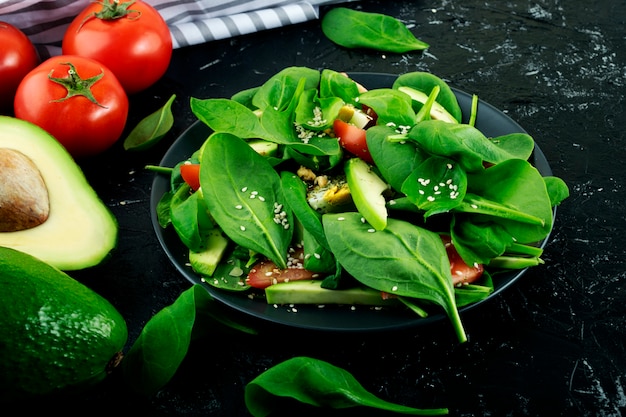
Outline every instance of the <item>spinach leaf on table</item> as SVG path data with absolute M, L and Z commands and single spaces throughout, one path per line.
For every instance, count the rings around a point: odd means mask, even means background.
M 297 356 L 276 365 L 259 375 L 247 384 L 245 390 L 245 401 L 249 412 L 255 417 L 265 417 L 281 410 L 291 410 L 295 402 L 326 409 L 345 409 L 353 407 L 367 407 L 368 416 L 375 409 L 409 415 L 443 415 L 448 414 L 447 408 L 419 409 L 393 403 L 380 398 L 365 389 L 348 371 L 324 361 L 307 357 Z
M 348 48 L 365 48 L 388 52 L 401 53 L 429 48 L 428 44 L 416 38 L 406 26 L 398 20 L 388 15 L 364 12 L 341 7 L 330 9 L 323 18 L 321 24 L 322 30 L 326 37 L 338 45 Z
M 122 360 L 122 369 L 124 381 L 131 390 L 146 396 L 154 395 L 160 389 L 167 384 L 174 375 L 187 354 L 189 346 L 193 338 L 203 336 L 203 332 L 225 330 L 256 334 L 256 330 L 231 319 L 224 313 L 222 308 L 201 285 L 197 284 L 181 293 L 175 301 L 155 314 L 146 324 L 138 337 Z

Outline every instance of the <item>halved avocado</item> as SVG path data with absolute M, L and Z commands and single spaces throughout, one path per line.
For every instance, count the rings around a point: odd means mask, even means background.
M 38 258 L 62 270 L 78 270 L 97 265 L 103 261 L 117 244 L 118 225 L 116 219 L 88 182 L 81 169 L 61 144 L 44 130 L 34 124 L 8 116 L 0 116 L 0 153 L 22 156 L 18 159 L 31 161 L 32 170 L 26 169 L 24 176 L 40 175 L 47 192 L 49 211 L 42 223 L 25 228 L 4 228 L 0 235 L 0 245 L 22 251 Z M 0 202 L 10 200 L 6 195 L 12 193 L 0 187 Z M 17 186 L 21 183 L 19 179 L 12 182 Z

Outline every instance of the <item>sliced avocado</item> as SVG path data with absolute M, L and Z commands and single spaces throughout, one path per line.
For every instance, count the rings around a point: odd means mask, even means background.
M 257 153 L 263 156 L 275 156 L 278 150 L 278 144 L 276 143 L 261 139 L 254 139 L 247 142 Z
M 199 274 L 206 276 L 212 276 L 223 257 L 229 243 L 229 241 L 217 227 L 208 231 L 203 241 L 201 250 L 197 251 L 189 250 L 189 261 L 193 270 Z
M 32 179 L 35 174 L 40 175 L 47 192 L 38 195 L 47 195 L 49 202 L 49 212 L 47 218 L 38 225 L 14 231 L 0 231 L 0 246 L 11 247 L 30 254 L 62 270 L 74 270 L 83 269 L 101 263 L 116 245 L 118 229 L 116 218 L 103 203 L 88 182 L 81 169 L 62 145 L 46 132 L 34 124 L 8 116 L 0 116 L 0 149 L 4 155 L 11 154 L 18 154 L 22 160 L 29 161 L 34 169 L 22 171 L 26 178 L 13 182 L 16 186 Z M 6 195 L 16 192 L 0 188 L 0 201 L 12 199 Z
M 284 282 L 272 285 L 265 289 L 266 300 L 268 304 L 321 304 L 364 305 L 378 306 L 393 305 L 398 303 L 398 299 L 383 299 L 381 292 L 368 287 L 362 286 L 339 290 L 327 289 L 321 287 L 322 280 L 300 280 L 294 281 Z
M 459 123 L 454 116 L 453 116 L 439 103 L 435 101 L 432 105 L 430 115 L 432 119 L 444 121 L 450 123 Z M 422 104 L 426 103 L 429 97 L 428 95 L 418 90 L 406 86 L 398 87 L 398 90 L 405 93 L 410 96 L 413 100 L 417 101 Z
M 0 402 L 71 392 L 90 386 L 104 379 L 121 361 L 123 349 L 128 339 L 128 330 L 124 319 L 111 303 L 92 290 L 60 270 L 26 253 L 10 248 L 0 247 L 0 327 L 2 331 L 2 341 L 0 345 Z
M 387 224 L 387 215 L 386 200 L 382 194 L 390 187 L 375 173 L 371 170 L 369 165 L 364 161 L 358 158 L 351 158 L 346 162 L 344 167 L 347 180 L 354 203 L 358 211 L 373 228 L 377 230 L 384 230 Z

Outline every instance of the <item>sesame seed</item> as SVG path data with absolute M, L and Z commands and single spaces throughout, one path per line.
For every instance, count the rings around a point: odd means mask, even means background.
M 448 163 L 446 165 L 448 169 L 452 169 L 453 168 L 452 164 Z
M 398 287 L 397 286 L 393 286 L 392 289 L 393 293 L 394 292 L 398 290 Z
M 321 255 L 318 253 L 314 253 L 314 257 L 317 259 L 321 259 Z
M 479 207 L 475 204 L 471 204 L 471 206 L 473 209 L 477 209 Z
M 376 230 L 372 228 L 371 228 L 366 231 L 369 233 L 374 233 Z
M 258 199 L 263 202 L 265 201 L 265 198 L 263 196 L 259 196 Z
M 241 225 L 240 224 L 240 229 L 241 231 L 245 231 L 246 230 L 245 226 Z
M 248 188 L 249 187 L 243 187 L 241 190 L 241 192 L 246 192 Z
M 338 217 L 337 220 L 340 221 L 344 221 L 345 219 L 345 217 Z
M 238 210 L 240 210 L 244 207 L 241 205 L 237 205 L 234 207 Z

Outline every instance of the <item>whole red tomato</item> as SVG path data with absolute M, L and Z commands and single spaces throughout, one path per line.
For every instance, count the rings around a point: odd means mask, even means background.
M 128 115 L 129 101 L 124 89 L 112 72 L 102 64 L 89 58 L 74 56 L 60 55 L 46 60 L 26 75 L 19 85 L 15 95 L 14 108 L 15 117 L 29 121 L 41 127 L 53 136 L 76 158 L 96 155 L 111 147 L 120 137 L 124 129 Z
M 26 35 L 22 31 L 8 23 L 0 22 L 0 111 L 11 111 L 15 92 L 23 77 L 39 63 L 38 55 L 34 46 Z
M 114 0 L 103 0 L 89 4 L 70 24 L 64 36 L 62 47 L 62 54 L 77 55 L 91 58 L 101 62 L 112 70 L 129 95 L 150 87 L 163 76 L 169 65 L 172 53 L 172 39 L 167 25 L 159 12 L 150 5 L 142 1 Z

